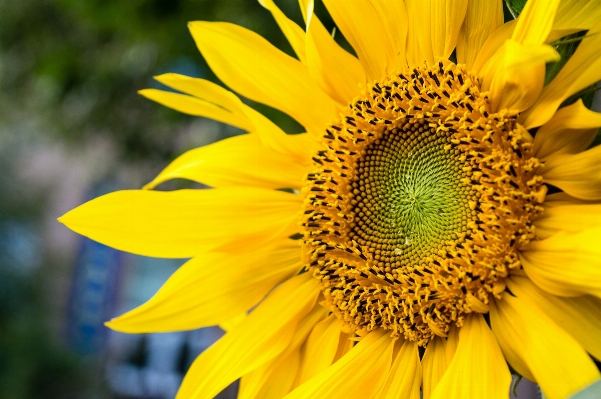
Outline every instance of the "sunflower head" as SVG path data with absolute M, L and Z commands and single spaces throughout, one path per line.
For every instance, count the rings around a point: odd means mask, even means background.
M 454 63 L 441 61 L 433 66 L 422 65 L 399 71 L 375 83 L 348 106 L 346 115 L 326 129 L 323 139 L 325 149 L 314 156 L 316 170 L 308 175 L 303 226 L 305 247 L 313 275 L 319 280 L 330 308 L 353 330 L 363 335 L 377 328 L 382 328 L 424 345 L 435 335 L 445 337 L 452 324 L 461 326 L 465 315 L 474 312 L 487 313 L 491 296 L 501 298 L 509 271 L 521 269 L 518 250 L 536 237 L 532 222 L 542 208 L 545 192 L 541 177 L 535 173 L 541 163 L 532 154 L 532 137 L 516 124 L 517 111 L 505 110 L 492 113 L 487 93 L 482 93 L 479 77 Z

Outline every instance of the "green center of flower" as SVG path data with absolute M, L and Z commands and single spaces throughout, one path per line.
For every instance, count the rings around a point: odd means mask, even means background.
M 541 163 L 531 156 L 530 138 L 516 123 L 516 113 L 506 110 L 492 114 L 486 93 L 480 93 L 480 80 L 461 66 L 441 63 L 435 66 L 414 68 L 388 77 L 369 88 L 360 99 L 350 104 L 348 114 L 325 130 L 324 149 L 314 156 L 315 170 L 307 176 L 303 229 L 305 258 L 312 275 L 319 280 L 327 305 L 349 328 L 361 335 L 379 327 L 424 345 L 436 335 L 445 337 L 452 323 L 461 327 L 465 315 L 472 312 L 487 313 L 490 297 L 500 298 L 505 288 L 505 278 L 522 267 L 516 251 L 535 237 L 532 221 L 541 210 L 540 205 L 545 193 L 541 177 L 534 174 Z
M 434 249 L 457 239 L 457 233 L 467 231 L 467 222 L 471 212 L 468 203 L 472 189 L 460 180 L 466 176 L 460 163 L 445 147 L 450 144 L 448 135 L 430 127 L 422 121 L 416 120 L 386 132 L 381 137 L 365 148 L 364 156 L 358 161 L 357 174 L 352 177 L 352 191 L 349 195 L 356 203 L 353 210 L 350 237 L 360 244 L 374 250 L 374 258 L 381 267 L 393 267 L 410 266 Z

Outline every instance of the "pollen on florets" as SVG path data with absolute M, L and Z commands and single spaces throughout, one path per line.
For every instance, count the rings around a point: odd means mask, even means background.
M 444 337 L 452 324 L 460 326 L 465 315 L 472 312 L 486 313 L 491 296 L 499 298 L 505 289 L 504 279 L 512 272 L 522 268 L 516 251 L 535 237 L 532 219 L 543 209 L 538 205 L 546 194 L 541 178 L 535 174 L 540 162 L 531 155 L 531 138 L 516 122 L 517 113 L 507 110 L 492 114 L 486 93 L 481 93 L 479 78 L 452 63 L 416 67 L 388 77 L 376 83 L 350 104 L 347 114 L 324 131 L 324 150 L 314 156 L 315 170 L 307 176 L 303 224 L 305 258 L 312 273 L 319 280 L 329 308 L 351 329 L 361 334 L 380 327 L 423 345 L 436 335 Z

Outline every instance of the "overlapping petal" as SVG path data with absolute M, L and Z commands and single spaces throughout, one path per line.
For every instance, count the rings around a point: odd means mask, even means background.
M 376 329 L 366 336 L 344 356 L 334 364 L 287 395 L 284 399 L 315 398 L 344 399 L 359 399 L 372 397 L 376 394 L 384 383 L 390 367 L 394 343 L 386 331 Z M 352 380 L 352 384 L 347 383 Z
M 151 299 L 142 305 L 107 323 L 107 326 L 115 330 L 131 333 L 140 333 L 188 330 L 226 323 L 252 308 L 276 285 L 294 276 L 301 268 L 298 244 L 290 239 L 277 244 L 251 252 L 233 254 L 223 253 L 208 253 L 197 256 L 180 267 Z
M 379 79 L 389 71 L 393 71 L 404 63 L 405 36 L 407 19 L 402 1 L 359 0 L 353 1 L 352 7 L 349 7 L 347 2 L 336 0 L 324 0 L 326 7 L 345 37 L 355 50 L 369 80 Z
M 297 385 L 304 383 L 326 369 L 333 363 L 338 350 L 341 338 L 342 322 L 333 314 L 326 319 L 317 324 L 313 329 L 302 349 L 301 358 L 301 364 L 297 381 Z
M 442 337 L 434 337 L 428 344 L 422 360 L 423 380 L 422 385 L 423 399 L 430 399 L 437 385 L 442 378 L 450 362 L 447 355 L 446 342 Z
M 511 375 L 497 341 L 481 314 L 472 314 L 466 317 L 463 326 L 459 329 L 457 349 L 444 375 L 436 386 L 432 395 L 432 399 L 454 399 L 475 398 L 506 399 L 509 385 L 511 381 Z
M 264 145 L 258 135 L 249 134 L 225 139 L 219 142 L 191 150 L 181 155 L 170 164 L 152 181 L 143 188 L 149 189 L 171 179 L 180 178 L 191 180 L 214 187 L 224 187 L 247 186 L 270 189 L 287 188 L 300 189 L 303 179 L 310 169 L 291 158 L 287 158 Z M 287 136 L 291 142 L 295 142 L 294 136 Z
M 571 335 L 582 345 L 584 349 L 599 360 L 601 356 L 601 323 L 599 316 L 601 312 L 601 299 L 586 295 L 569 298 L 555 296 L 547 293 L 540 289 L 526 277 L 516 276 L 508 280 L 508 288 L 520 298 L 526 297 L 539 308 L 557 324 L 567 331 Z
M 601 22 L 597 22 L 588 32 L 573 55 L 557 75 L 542 91 L 540 97 L 534 105 L 520 116 L 520 122 L 528 129 L 541 126 L 551 119 L 562 102 L 570 96 L 601 80 Z
M 406 0 L 409 12 L 409 19 L 414 21 L 410 35 L 415 35 L 419 44 L 419 49 L 422 56 L 427 63 L 432 65 L 441 58 L 448 59 L 451 54 L 456 47 L 460 29 L 466 14 L 468 4 L 468 0 Z
M 396 344 L 396 354 L 391 367 L 386 381 L 383 386 L 381 391 L 376 395 L 375 399 L 393 399 L 397 398 L 416 399 L 420 399 L 420 388 L 422 377 L 422 373 L 417 344 L 413 342 L 400 339 Z
M 601 200 L 601 170 L 599 167 L 599 159 L 601 159 L 601 147 L 598 146 L 577 154 L 558 154 L 547 159 L 541 173 L 546 183 L 558 187 L 568 194 L 574 197 L 585 200 Z
M 559 109 L 549 121 L 538 130 L 533 143 L 533 153 L 537 158 L 542 159 L 557 154 L 574 154 L 583 151 L 588 148 L 593 141 L 601 125 L 601 114 L 590 110 L 584 106 L 582 100 L 579 100 L 572 105 Z
M 309 131 L 321 131 L 336 115 L 336 105 L 313 81 L 306 66 L 299 61 L 287 55 L 276 48 L 259 35 L 242 27 L 228 23 L 196 21 L 189 24 L 190 30 L 199 49 L 211 68 L 221 81 L 245 97 L 266 104 L 282 111 L 293 117 Z
M 538 286 L 555 295 L 568 296 L 575 296 L 585 294 L 590 294 L 601 298 L 601 248 L 599 244 L 601 237 L 601 226 L 574 233 L 567 233 L 563 231 L 547 239 L 532 242 L 522 249 L 522 261 L 525 272 Z
M 533 378 L 541 387 L 546 396 L 550 399 L 563 399 L 598 379 L 600 374 L 592 360 L 576 340 L 543 312 L 526 295 L 516 296 L 506 293 L 501 301 L 491 303 L 491 323 L 493 331 L 498 340 L 505 357 L 516 371 L 528 378 Z
M 466 65 L 467 69 L 471 70 L 478 55 L 482 47 L 488 38 L 497 28 L 503 24 L 503 7 L 502 2 L 498 1 L 480 0 L 469 0 L 466 15 L 460 30 L 457 42 L 457 61 Z
M 361 87 L 365 86 L 366 80 L 365 73 L 358 59 L 341 48 L 327 31 L 316 15 L 312 14 L 313 5 L 311 0 L 308 5 L 308 12 L 306 43 L 307 65 L 312 76 L 322 89 L 343 106 L 347 105 L 360 91 Z
M 316 325 L 326 317 L 327 311 L 323 306 L 315 306 L 312 311 L 299 322 L 293 337 L 285 350 L 277 357 L 242 377 L 239 392 L 238 399 L 251 399 L 255 398 L 274 399 L 281 399 L 291 391 L 297 379 L 301 364 L 301 347 L 305 342 L 308 336 Z
M 298 324 L 313 308 L 319 292 L 318 286 L 308 274 L 302 274 L 287 281 L 274 290 L 246 319 L 198 357 L 193 363 L 186 375 L 177 395 L 177 399 L 210 399 L 235 380 L 266 363 L 286 350 L 293 338 Z

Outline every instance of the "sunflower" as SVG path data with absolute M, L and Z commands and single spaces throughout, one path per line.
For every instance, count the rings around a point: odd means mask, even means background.
M 147 303 L 107 323 L 114 330 L 133 333 L 185 330 L 222 324 L 229 332 L 195 360 L 183 382 L 177 398 L 210 398 L 241 377 L 239 398 L 435 398 L 507 398 L 512 372 L 538 383 L 549 399 L 565 398 L 601 377 L 593 359 L 601 359 L 601 178 L 601 147 L 590 147 L 601 124 L 601 117 L 579 101 L 565 101 L 601 79 L 601 2 L 594 0 L 529 0 L 518 18 L 504 25 L 502 2 L 489 0 L 324 0 L 326 8 L 357 56 L 340 47 L 313 12 L 313 0 L 300 0 L 306 30 L 287 18 L 272 0 L 259 1 L 274 17 L 298 58 L 288 56 L 248 29 L 227 23 L 194 21 L 188 25 L 200 51 L 220 80 L 244 97 L 285 112 L 305 127 L 306 133 L 290 136 L 225 88 L 205 80 L 167 73 L 156 80 L 178 91 L 142 90 L 142 95 L 181 112 L 211 118 L 249 132 L 182 154 L 142 190 L 119 191 L 92 200 L 59 219 L 74 231 L 120 250 L 155 257 L 190 258 Z M 153 191 L 154 186 L 177 177 L 209 184 L 213 189 Z M 565 62 L 551 43 L 576 33 L 578 48 Z M 546 66 L 558 61 L 563 68 L 545 83 Z

